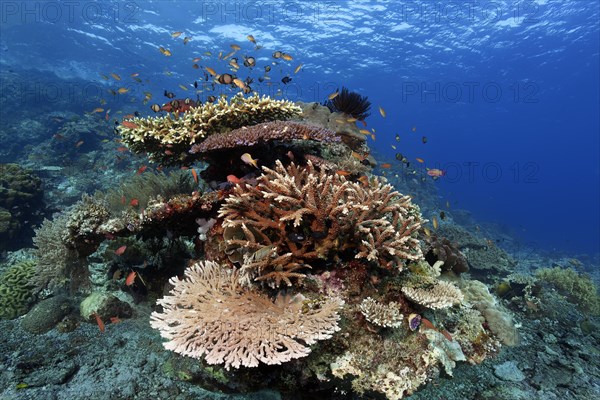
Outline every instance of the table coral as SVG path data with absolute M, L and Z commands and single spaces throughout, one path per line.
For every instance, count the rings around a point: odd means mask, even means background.
M 122 136 L 122 140 L 134 153 L 142 153 L 147 152 L 152 160 L 168 165 L 190 164 L 195 158 L 188 153 L 191 146 L 201 142 L 211 135 L 267 121 L 282 120 L 300 115 L 301 109 L 288 100 L 274 100 L 266 96 L 260 97 L 256 95 L 244 98 L 242 94 L 238 94 L 229 101 L 221 97 L 217 103 L 206 103 L 198 107 L 194 107 L 184 113 L 175 113 L 164 116 L 144 118 L 135 118 L 128 120 L 118 128 Z
M 196 358 L 205 358 L 208 364 L 224 364 L 225 368 L 256 367 L 260 364 L 279 364 L 308 355 L 311 349 L 307 346 L 328 338 L 338 330 L 339 309 L 343 303 L 338 299 L 329 299 L 318 306 L 304 304 L 302 295 L 290 296 L 280 295 L 273 301 L 267 296 L 255 291 L 244 289 L 239 283 L 239 271 L 221 266 L 214 262 L 207 261 L 198 263 L 187 269 L 183 281 L 173 277 L 170 281 L 174 288 L 170 295 L 157 302 L 164 307 L 162 312 L 154 312 L 151 317 L 151 325 L 160 331 L 162 336 L 167 339 L 165 347 L 178 353 Z
M 200 143 L 193 145 L 190 151 L 192 153 L 203 153 L 215 151 L 224 151 L 240 147 L 249 147 L 264 143 L 275 141 L 311 140 L 329 143 L 334 142 L 339 142 L 340 139 L 335 132 L 318 126 L 289 121 L 275 121 L 239 128 L 227 133 L 215 134 L 208 137 Z

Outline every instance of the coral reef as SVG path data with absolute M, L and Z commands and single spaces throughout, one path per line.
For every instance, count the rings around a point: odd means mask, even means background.
M 434 235 L 428 245 L 426 250 L 424 252 L 426 260 L 432 265 L 438 261 L 443 261 L 442 270 L 450 270 L 457 274 L 469 271 L 468 263 L 465 257 L 458 249 L 456 245 L 452 243 L 446 238 L 441 238 Z
M 41 181 L 32 171 L 25 169 L 16 164 L 0 164 L 0 251 L 19 248 L 29 243 L 32 232 L 32 226 L 41 221 L 41 212 L 44 208 Z
M 178 353 L 196 358 L 205 358 L 208 364 L 224 364 L 225 368 L 256 367 L 260 364 L 280 364 L 293 359 L 307 356 L 310 352 L 309 346 L 319 340 L 329 339 L 338 329 L 339 309 L 343 303 L 336 299 L 330 299 L 318 305 L 304 303 L 301 294 L 292 297 L 280 295 L 273 301 L 266 296 L 243 288 L 239 283 L 239 271 L 223 267 L 214 262 L 207 261 L 195 264 L 186 270 L 184 281 L 173 278 L 169 281 L 174 287 L 172 294 L 158 301 L 164 312 L 154 312 L 151 317 L 151 325 L 161 331 L 161 335 L 170 341 L 165 343 L 165 347 Z
M 194 159 L 188 152 L 190 146 L 200 142 L 211 135 L 246 126 L 268 121 L 287 119 L 300 114 L 301 110 L 291 102 L 284 100 L 273 100 L 266 96 L 260 97 L 256 94 L 245 99 L 242 94 L 237 94 L 229 102 L 221 97 L 217 103 L 206 103 L 198 107 L 191 108 L 188 112 L 169 114 L 163 117 L 145 118 L 134 118 L 119 127 L 124 143 L 128 145 L 133 152 L 139 153 L 148 152 L 150 159 L 166 165 L 190 164 Z
M 340 91 L 338 88 L 338 94 L 334 99 L 326 101 L 323 105 L 327 106 L 331 112 L 342 112 L 361 121 L 365 119 L 370 115 L 369 111 L 370 111 L 371 104 L 366 96 L 362 96 L 355 92 L 350 92 L 345 86 Z
M 403 398 L 441 374 L 454 375 L 457 362 L 479 363 L 498 352 L 502 344 L 515 344 L 513 320 L 481 283 L 467 280 L 465 259 L 451 239 L 432 239 L 424 248 L 420 234 L 425 220 L 411 198 L 395 191 L 386 179 L 369 174 L 372 165 L 365 139 L 354 122 L 361 117 L 334 113 L 317 104 L 299 104 L 256 97 L 236 97 L 155 118 L 129 118 L 118 127 L 124 142 L 135 152 L 145 152 L 164 165 L 187 165 L 201 159 L 208 165 L 169 174 L 139 174 L 109 193 L 85 196 L 76 205 L 42 224 L 35 239 L 38 262 L 34 284 L 41 293 L 67 286 L 81 298 L 79 316 L 71 313 L 60 329 L 73 329 L 82 318 L 91 323 L 128 317 L 140 307 L 135 302 L 160 298 L 149 322 L 165 340 L 164 347 L 175 352 L 169 356 L 172 376 L 207 387 L 236 391 L 270 387 L 291 393 L 302 389 L 315 396 L 327 397 L 337 392 L 355 396 Z M 61 312 L 46 320 L 29 330 L 38 333 L 55 325 Z M 368 110 L 366 98 L 352 100 Z M 337 97 L 352 97 L 345 91 Z M 119 329 L 116 323 L 105 330 Z M 190 363 L 183 356 L 198 359 Z
M 378 263 L 383 268 L 401 270 L 406 260 L 418 260 L 423 256 L 415 234 L 421 224 L 418 208 L 411 203 L 409 198 L 393 191 L 392 187 L 376 180 L 368 187 L 348 181 L 341 175 L 317 171 L 310 161 L 304 169 L 293 164 L 286 168 L 278 161 L 275 171 L 263 166 L 264 173 L 255 186 L 241 184 L 236 186 L 219 211 L 219 217 L 224 219 L 225 236 L 230 236 L 223 242 L 228 254 L 243 252 L 242 274 L 249 281 L 266 281 L 273 286 L 279 286 L 281 282 L 292 285 L 292 279 L 302 279 L 306 270 L 316 267 L 315 263 L 325 261 L 345 252 L 352 251 L 355 257 Z
M 26 261 L 14 265 L 8 268 L 0 277 L 0 319 L 12 319 L 24 314 L 28 311 L 30 306 L 35 298 L 31 281 L 36 271 L 36 265 L 35 261 Z
M 589 276 L 583 275 L 572 269 L 568 268 L 555 267 L 553 268 L 546 268 L 538 269 L 535 274 L 537 278 L 550 284 L 557 288 L 560 292 L 565 294 L 569 300 L 576 304 L 584 311 L 588 312 L 593 315 L 600 315 L 600 296 L 598 293 L 598 288 L 590 278 Z
M 468 262 L 471 274 L 478 279 L 485 280 L 489 279 L 492 275 L 508 275 L 512 270 L 516 263 L 505 251 L 481 237 L 474 235 L 459 225 L 447 224 L 443 224 L 438 231 L 438 235 L 445 238 L 462 253 Z

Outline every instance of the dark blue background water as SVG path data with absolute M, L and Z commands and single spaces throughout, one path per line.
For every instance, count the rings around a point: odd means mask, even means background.
M 238 55 L 254 54 L 260 67 L 271 62 L 271 52 L 281 49 L 295 58 L 273 69 L 274 86 L 255 85 L 260 92 L 275 94 L 279 88 L 291 100 L 321 101 L 341 84 L 368 96 L 374 106 L 368 123 L 378 134 L 370 146 L 393 158 L 392 144 L 414 163 L 417 156 L 425 160 L 425 166 L 446 169 L 448 174 L 438 181 L 442 205 L 448 199 L 452 207 L 470 210 L 477 218 L 506 225 L 530 244 L 543 248 L 598 253 L 600 240 L 599 45 L 599 1 L 535 1 L 455 2 L 383 1 L 341 2 L 195 2 L 191 1 L 113 2 L 1 2 L 1 69 L 32 69 L 46 71 L 48 81 L 57 82 L 53 92 L 37 87 L 38 81 L 25 82 L 24 91 L 35 91 L 45 106 L 68 96 L 74 111 L 91 111 L 102 97 L 110 100 L 106 109 L 149 112 L 148 105 L 142 105 L 143 91 L 151 91 L 157 101 L 165 88 L 184 98 L 191 94 L 178 88 L 204 76 L 192 67 L 191 59 L 201 55 L 200 66 L 218 66 L 214 55 L 229 52 L 232 42 L 243 46 Z M 107 88 L 130 87 L 132 92 L 114 98 L 105 92 Z M 25 95 L 14 104 L 36 111 L 36 103 Z M 120 82 L 99 77 L 116 71 L 124 79 Z M 263 49 L 256 51 L 246 37 L 252 33 Z M 158 50 L 158 45 L 171 49 L 173 57 L 164 57 Z M 144 85 L 136 85 L 128 75 L 138 72 Z M 293 82 L 286 86 L 278 80 L 289 73 Z M 379 104 L 388 112 L 384 120 L 377 111 Z M 186 46 L 181 42 L 184 36 L 194 37 Z M 300 62 L 304 66 L 298 74 L 292 72 Z M 169 33 L 184 31 L 176 40 Z M 204 51 L 215 53 L 208 61 Z

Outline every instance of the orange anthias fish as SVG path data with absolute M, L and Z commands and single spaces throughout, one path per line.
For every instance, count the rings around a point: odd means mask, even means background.
M 235 175 L 231 174 L 227 176 L 227 182 L 235 184 L 238 184 L 242 182 L 242 179 L 236 177 Z
M 136 174 L 140 175 L 141 174 L 147 169 L 147 166 L 146 165 L 142 165 L 137 171 Z
M 127 286 L 131 286 L 134 282 L 136 277 L 136 273 L 135 271 L 131 271 L 128 275 L 125 281 L 125 285 Z
M 381 164 L 381 168 L 386 168 L 384 169 L 391 168 L 392 165 L 389 163 L 383 163 L 385 164 Z
M 198 176 L 197 173 L 193 167 L 192 169 L 190 169 L 192 175 L 195 183 L 198 184 L 199 182 Z
M 139 205 L 139 200 L 134 198 L 130 200 L 130 206 L 134 207 L 138 207 Z
M 128 248 L 126 247 L 128 246 L 124 245 L 114 251 L 114 252 L 117 256 L 121 256 L 125 251 Z
M 129 121 L 124 121 L 122 122 L 122 126 L 123 126 L 130 129 L 137 129 L 138 127 L 139 126 L 134 123 Z
M 105 326 L 104 323 L 100 317 L 97 313 L 95 313 L 91 314 L 95 317 L 97 325 L 98 325 L 99 329 L 103 334 L 105 330 Z
M 452 342 L 453 340 L 452 336 L 450 334 L 447 330 L 443 329 L 438 329 L 434 326 L 432 322 L 425 318 L 422 318 L 421 321 L 420 325 L 424 328 L 434 330 L 440 333 L 448 340 Z
M 435 169 L 428 169 L 427 171 L 427 175 L 428 175 L 435 178 L 441 177 L 446 175 L 446 171 L 445 170 Z

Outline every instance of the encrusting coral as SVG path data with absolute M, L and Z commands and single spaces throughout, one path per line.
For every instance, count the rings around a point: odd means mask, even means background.
M 256 367 L 260 364 L 280 364 L 293 359 L 307 356 L 311 352 L 308 346 L 320 340 L 329 339 L 338 329 L 339 309 L 343 303 L 338 299 L 330 299 L 316 306 L 312 302 L 310 307 L 304 304 L 302 295 L 288 296 L 280 295 L 273 301 L 265 295 L 243 288 L 239 283 L 239 271 L 218 265 L 215 261 L 199 262 L 187 269 L 183 281 L 173 277 L 169 282 L 174 286 L 173 292 L 157 302 L 163 307 L 163 312 L 154 312 L 151 317 L 151 326 L 161 331 L 162 336 L 169 340 L 164 347 L 178 353 L 196 358 L 204 358 L 208 364 L 224 364 L 225 368 Z
M 384 268 L 401 270 L 406 260 L 418 260 L 422 258 L 419 242 L 415 236 L 422 223 L 418 208 L 411 203 L 409 196 L 402 196 L 390 186 L 375 179 L 368 187 L 347 180 L 342 176 L 334 173 L 318 172 L 309 161 L 305 168 L 292 164 L 286 168 L 278 160 L 274 171 L 263 166 L 264 174 L 259 177 L 257 185 L 240 184 L 236 186 L 219 211 L 226 233 L 229 229 L 237 232 L 223 242 L 231 254 L 236 249 L 245 253 L 241 272 L 250 281 L 267 281 L 276 288 L 282 282 L 292 286 L 292 279 L 303 279 L 305 271 L 313 267 L 315 263 L 332 259 L 336 255 L 348 251 L 356 252 L 354 258 L 363 258 Z
M 188 153 L 191 146 L 202 141 L 210 135 L 223 132 L 242 127 L 268 121 L 282 120 L 300 115 L 301 109 L 288 100 L 274 100 L 266 96 L 261 97 L 257 94 L 247 97 L 239 94 L 231 98 L 229 102 L 224 98 L 220 98 L 217 103 L 206 103 L 198 107 L 192 107 L 188 112 L 169 114 L 165 116 L 149 118 L 135 118 L 125 121 L 119 128 L 123 142 L 135 153 L 147 152 L 151 160 L 167 165 L 190 164 L 195 158 Z

